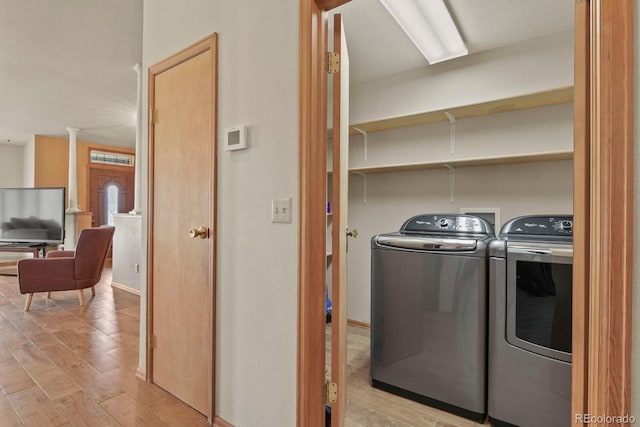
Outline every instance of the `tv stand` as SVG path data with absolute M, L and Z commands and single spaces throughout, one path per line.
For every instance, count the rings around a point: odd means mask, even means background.
M 0 243 L 0 252 L 13 252 L 32 253 L 34 258 L 45 257 L 47 252 L 50 250 L 57 248 L 57 244 L 41 243 L 21 243 L 17 242 L 15 243 Z M 0 271 L 0 275 L 17 275 L 17 273 L 6 273 Z

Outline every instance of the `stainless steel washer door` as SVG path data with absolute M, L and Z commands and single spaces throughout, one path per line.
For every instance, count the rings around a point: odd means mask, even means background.
M 554 244 L 514 243 L 508 242 L 507 250 L 507 340 L 510 344 L 535 353 L 556 359 L 571 362 L 572 322 L 572 245 Z

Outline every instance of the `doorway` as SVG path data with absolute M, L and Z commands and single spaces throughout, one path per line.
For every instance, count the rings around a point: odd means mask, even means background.
M 149 183 L 150 201 L 149 205 L 148 320 L 147 375 L 149 380 L 182 400 L 212 420 L 214 413 L 215 304 L 216 166 L 217 35 L 214 34 L 149 68 L 149 106 L 152 112 L 149 127 Z
M 630 363 L 630 312 L 632 224 L 632 123 L 633 3 L 629 1 L 613 4 L 600 1 L 576 3 L 575 108 L 575 126 L 574 216 L 579 225 L 575 232 L 575 263 L 576 293 L 574 299 L 574 320 L 573 413 L 628 413 L 630 402 L 630 382 L 628 374 Z M 323 329 L 323 319 L 317 307 L 323 307 L 324 291 L 312 285 L 314 278 L 321 277 L 325 255 L 314 248 L 325 227 L 321 209 L 326 193 L 324 156 L 316 151 L 324 139 L 322 105 L 326 105 L 326 80 L 323 73 L 327 11 L 346 2 L 301 0 L 300 53 L 300 138 L 301 212 L 299 313 L 298 415 L 299 425 L 320 425 L 323 418 L 323 359 L 313 352 L 323 344 L 317 333 Z M 612 214 L 622 225 L 613 238 L 605 234 L 607 220 Z M 610 344 L 607 359 L 587 359 L 588 353 L 597 355 L 598 345 Z M 600 244 L 616 242 L 616 251 L 602 250 Z M 590 246 L 590 236 L 597 239 L 599 247 Z M 615 174 L 616 166 L 622 166 L 620 173 Z M 621 307 L 614 312 L 610 307 Z M 619 48 L 622 39 L 625 48 Z M 611 342 L 620 343 L 613 348 Z
M 96 227 L 107 224 L 113 226 L 113 215 L 117 213 L 126 213 L 133 209 L 134 205 L 134 171 L 121 168 L 106 168 L 90 167 L 89 179 L 90 209 L 92 213 L 92 226 Z

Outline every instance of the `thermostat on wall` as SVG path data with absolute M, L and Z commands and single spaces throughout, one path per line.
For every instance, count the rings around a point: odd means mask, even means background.
M 247 131 L 246 126 L 235 126 L 225 129 L 226 136 L 225 141 L 225 150 L 228 151 L 246 149 L 247 147 Z

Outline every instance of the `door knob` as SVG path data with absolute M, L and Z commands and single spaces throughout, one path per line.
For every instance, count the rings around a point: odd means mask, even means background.
M 209 231 L 207 227 L 201 226 L 199 228 L 195 229 L 195 228 L 190 230 L 189 234 L 190 238 L 194 239 L 198 237 L 202 239 L 206 239 L 209 235 Z
M 347 237 L 350 237 L 357 238 L 358 234 L 358 230 L 357 229 L 349 230 L 347 227 L 347 231 L 346 233 Z

